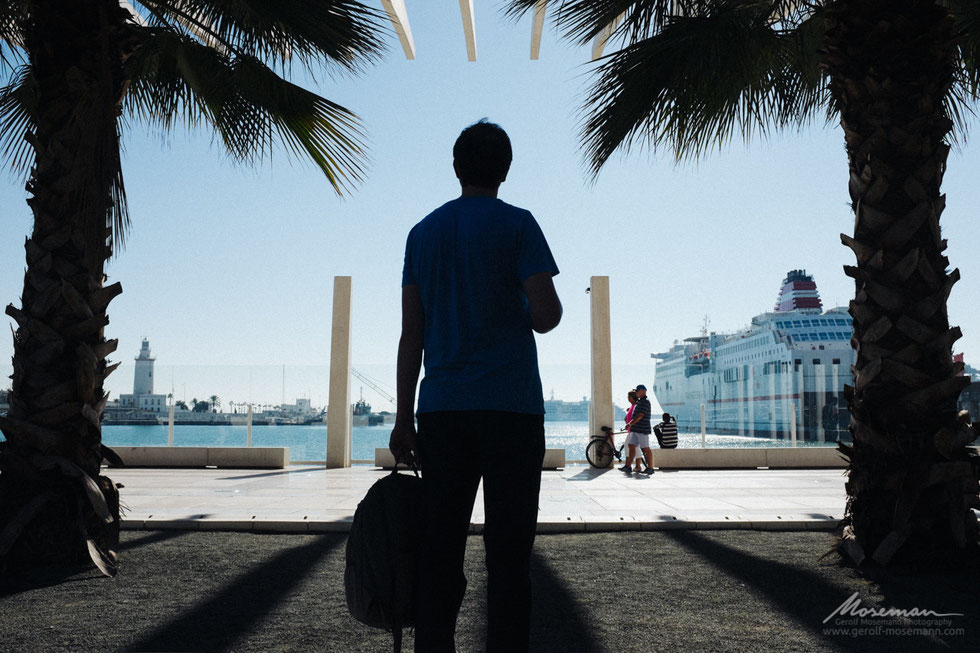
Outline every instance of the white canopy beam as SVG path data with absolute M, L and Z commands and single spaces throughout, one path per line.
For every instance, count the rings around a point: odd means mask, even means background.
M 415 47 L 410 25 L 404 0 L 381 0 L 382 5 L 388 16 L 397 34 L 407 60 L 415 60 Z
M 131 20 L 138 25 L 145 28 L 148 24 L 141 14 L 136 10 L 128 0 L 120 0 L 120 6 L 126 10 L 130 15 Z
M 477 61 L 477 55 L 475 29 L 475 25 L 473 11 L 473 0 L 459 0 L 461 14 L 467 52 L 468 61 L 473 62 Z
M 547 0 L 538 0 L 534 8 L 533 13 L 530 60 L 538 60 L 546 10 Z
M 594 61 L 601 57 L 604 49 L 608 41 L 624 18 L 625 14 L 620 14 L 614 21 L 606 26 L 594 39 L 592 49 L 592 60 Z

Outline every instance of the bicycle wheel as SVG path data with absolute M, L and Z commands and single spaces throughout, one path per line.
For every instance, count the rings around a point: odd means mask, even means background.
M 594 467 L 601 469 L 608 467 L 612 461 L 613 455 L 612 447 L 605 440 L 599 439 L 593 439 L 586 448 L 586 457 L 589 463 Z

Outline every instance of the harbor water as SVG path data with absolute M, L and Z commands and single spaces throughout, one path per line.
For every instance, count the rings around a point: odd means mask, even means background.
M 326 424 L 311 425 L 265 426 L 256 425 L 252 427 L 252 444 L 257 447 L 268 446 L 289 447 L 291 461 L 324 461 L 326 456 Z M 245 426 L 211 426 L 175 425 L 174 430 L 174 446 L 186 446 L 245 447 L 247 436 Z M 585 459 L 585 448 L 589 442 L 588 423 L 584 421 L 547 421 L 545 425 L 547 448 L 565 449 L 566 461 L 580 461 Z M 168 438 L 167 425 L 112 425 L 103 427 L 103 442 L 108 446 L 166 446 Z M 392 425 L 374 426 L 354 427 L 352 437 L 352 460 L 373 462 L 376 448 L 387 447 Z M 705 446 L 709 448 L 774 447 L 790 446 L 790 441 L 727 435 L 706 434 Z M 701 433 L 681 432 L 679 436 L 679 448 L 696 448 L 701 446 Z M 798 446 L 836 446 L 833 442 L 822 443 L 798 441 Z M 619 434 L 616 438 L 617 447 L 622 444 L 624 436 Z

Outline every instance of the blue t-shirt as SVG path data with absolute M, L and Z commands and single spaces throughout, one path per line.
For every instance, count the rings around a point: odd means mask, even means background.
M 418 285 L 424 310 L 424 376 L 419 390 L 418 413 L 466 410 L 492 410 L 543 415 L 543 398 L 530 315 L 521 283 L 530 276 L 543 272 L 559 274 L 546 239 L 530 212 L 491 197 L 479 196 L 455 199 L 435 210 L 412 229 L 407 240 L 402 285 Z

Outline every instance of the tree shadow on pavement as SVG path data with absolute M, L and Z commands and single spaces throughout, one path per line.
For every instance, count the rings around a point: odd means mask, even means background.
M 328 554 L 345 541 L 345 537 L 335 534 L 328 534 L 316 538 L 308 544 L 286 550 L 258 565 L 203 601 L 126 647 L 127 651 L 215 651 L 228 650 L 245 639 L 250 632 L 261 627 L 263 621 L 309 574 Z

